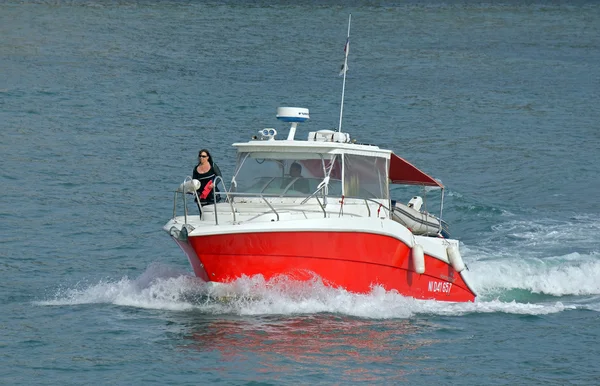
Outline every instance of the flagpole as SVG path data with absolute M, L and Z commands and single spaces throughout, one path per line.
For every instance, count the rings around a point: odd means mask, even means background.
M 343 68 L 343 82 L 341 102 L 340 113 L 338 132 L 341 132 L 343 112 L 344 99 L 347 67 L 349 48 L 350 24 L 351 26 L 351 14 L 349 14 L 348 28 L 347 39 L 345 47 L 345 58 Z

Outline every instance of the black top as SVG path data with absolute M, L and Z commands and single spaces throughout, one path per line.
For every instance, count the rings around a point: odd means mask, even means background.
M 199 164 L 194 167 L 192 175 L 192 178 L 200 181 L 200 187 L 197 191 L 199 198 L 209 181 L 213 181 L 217 176 L 221 176 L 221 173 L 219 167 L 213 163 L 207 173 L 200 173 L 196 170 Z M 205 199 L 201 199 L 201 204 L 214 203 L 214 192 L 219 191 L 216 184 Z M 220 197 L 217 195 L 217 201 L 220 201 Z

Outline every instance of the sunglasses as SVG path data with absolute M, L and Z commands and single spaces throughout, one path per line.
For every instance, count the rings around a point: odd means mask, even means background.
M 208 158 L 208 156 L 206 155 L 200 155 L 199 158 Z

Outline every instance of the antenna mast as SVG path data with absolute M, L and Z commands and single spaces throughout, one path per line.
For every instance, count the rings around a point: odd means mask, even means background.
M 343 112 L 344 99 L 345 89 L 347 66 L 349 50 L 349 40 L 350 32 L 351 18 L 351 14 L 349 14 L 348 28 L 347 39 L 344 49 L 345 53 L 345 58 L 344 63 L 342 68 L 343 76 L 343 81 L 342 94 L 340 112 L 340 116 L 339 123 L 338 132 L 341 132 Z

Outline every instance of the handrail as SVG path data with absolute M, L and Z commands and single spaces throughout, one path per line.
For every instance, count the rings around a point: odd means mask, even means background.
M 173 218 L 177 217 L 176 216 L 176 210 L 177 204 L 176 206 L 177 200 L 177 191 L 174 192 L 173 209 Z
M 317 201 L 317 202 L 321 208 L 324 214 L 324 218 L 328 217 L 327 216 L 327 215 L 326 211 L 324 207 L 321 203 L 321 201 L 320 201 L 318 196 L 315 196 L 315 198 Z
M 184 223 L 186 224 L 188 223 L 187 219 L 188 217 L 187 200 L 185 200 L 185 196 L 183 197 L 184 205 Z M 183 192 L 182 195 L 185 195 L 185 192 Z
M 229 204 L 233 224 L 237 224 L 237 207 L 234 203 L 236 197 L 249 198 L 247 199 L 258 198 L 258 202 L 253 200 L 249 203 L 265 203 L 269 210 L 263 210 L 258 206 L 253 206 L 253 212 L 258 215 L 245 218 L 243 222 L 252 221 L 271 212 L 275 214 L 277 221 L 281 221 L 280 211 L 285 211 L 303 213 L 305 218 L 316 215 L 318 211 L 313 202 L 305 207 L 311 198 L 315 199 L 325 218 L 335 213 L 337 206 L 331 207 L 329 213 L 326 207 L 328 198 L 339 198 L 339 195 L 326 195 L 326 191 L 324 186 L 317 188 L 312 194 L 291 194 L 282 197 L 293 200 L 281 201 L 281 193 L 264 193 L 234 192 L 226 187 L 225 182 L 220 175 L 214 178 L 216 187 L 222 181 L 222 191 L 214 192 L 214 197 L 225 197 L 225 201 Z M 377 216 L 378 218 L 383 207 L 384 215 L 393 220 L 394 207 L 389 199 L 341 196 L 343 200 L 338 217 L 371 217 L 375 215 L 369 205 L 374 204 L 378 206 Z M 173 202 L 173 219 L 177 218 L 177 204 L 179 192 L 183 200 L 184 224 L 188 225 L 190 215 L 187 200 L 187 194 L 191 193 L 199 204 L 200 202 L 197 191 L 185 187 L 175 190 Z M 216 198 L 213 202 L 214 224 L 219 226 L 219 206 L 221 209 L 221 215 L 226 214 L 226 206 L 218 205 Z M 367 212 L 345 211 L 343 207 L 349 204 L 355 208 L 361 205 L 365 206 Z M 437 219 L 439 220 L 439 227 L 438 232 L 447 231 L 447 226 L 440 215 Z M 200 213 L 199 218 L 203 221 L 207 212 L 202 205 L 198 205 Z M 440 206 L 442 211 L 444 201 L 443 188 Z M 184 180 L 184 184 L 193 179 L 189 176 Z M 284 204 L 284 208 L 278 208 L 278 201 Z
M 235 215 L 235 211 L 233 207 L 232 200 L 229 200 L 229 192 L 228 192 L 226 187 L 225 182 L 221 176 L 216 176 L 214 179 L 214 184 L 215 190 L 213 193 L 213 197 L 216 196 L 221 196 L 220 192 L 215 191 L 219 181 L 220 180 L 223 184 L 223 188 L 226 195 L 226 200 L 229 201 L 231 209 L 233 216 L 233 222 L 235 223 L 236 220 Z M 214 212 L 215 220 L 215 224 L 218 225 L 217 204 L 217 200 L 213 199 Z
M 300 203 L 302 204 L 306 203 L 311 198 L 316 195 L 320 192 L 322 192 L 323 196 L 323 200 L 325 205 L 327 204 L 327 194 L 326 194 L 328 191 L 330 178 L 327 174 L 319 184 L 318 183 L 317 189 L 304 200 Z
M 326 185 L 319 185 L 316 190 L 304 199 L 300 204 L 302 205 L 306 203 L 309 200 L 314 197 L 316 197 L 317 193 L 318 193 L 324 189 Z
M 225 199 L 229 204 L 234 224 L 237 220 L 236 213 L 236 209 L 233 204 L 235 197 L 258 198 L 263 201 L 276 216 L 278 221 L 280 221 L 280 215 L 275 207 L 271 204 L 267 198 L 281 198 L 281 194 L 273 193 L 266 194 L 262 193 L 233 192 L 227 189 L 224 180 L 221 176 L 215 177 L 215 187 L 219 182 L 223 182 L 223 191 L 214 192 L 215 196 L 225 197 Z M 311 198 L 315 198 L 325 218 L 327 218 L 327 211 L 320 198 L 318 193 L 323 191 L 323 186 L 308 196 L 302 195 L 288 195 L 287 198 L 299 198 L 306 197 L 298 205 L 305 205 Z M 390 217 L 393 210 L 389 207 L 374 199 L 361 197 L 348 197 L 344 196 L 344 201 L 356 199 L 362 200 L 367 209 L 368 217 L 373 216 L 369 204 L 373 203 L 383 208 L 387 211 Z M 188 207 L 185 193 L 182 194 L 184 209 L 184 223 L 188 224 Z M 217 199 L 213 203 L 213 208 L 215 219 L 215 225 L 219 225 L 218 216 Z M 175 191 L 173 209 L 173 218 L 176 218 L 177 197 L 178 191 Z M 201 204 L 199 205 L 200 213 L 200 219 L 204 220 L 204 211 Z M 193 194 L 198 202 L 200 202 L 197 192 L 195 190 Z M 348 213 L 349 216 L 355 216 L 358 214 Z M 184 182 L 192 178 L 188 176 Z
M 279 221 L 279 215 L 275 209 L 273 207 L 266 199 L 265 197 L 261 195 L 261 197 L 263 200 L 271 209 L 275 214 L 277 218 L 277 221 Z
M 181 192 L 182 193 L 182 197 L 184 209 L 184 223 L 187 224 L 188 222 L 187 217 L 188 219 L 188 212 L 185 187 Z M 177 200 L 177 194 L 180 190 L 178 189 L 174 191 L 173 213 L 173 218 L 177 217 L 176 216 Z M 187 182 L 192 180 L 192 177 L 188 176 L 184 179 L 183 186 Z M 199 198 L 197 194 L 197 191 L 195 191 L 191 194 L 195 195 L 197 201 L 198 199 L 199 202 Z M 202 210 L 200 210 L 200 218 L 202 218 Z

